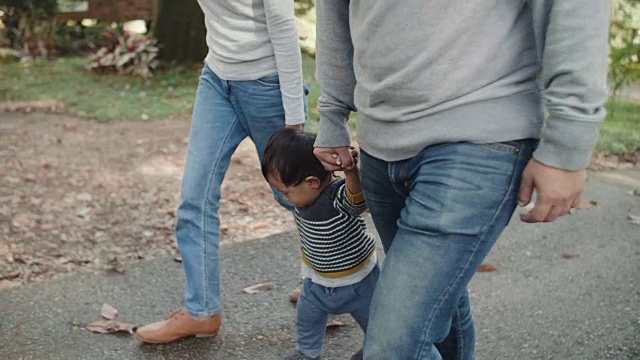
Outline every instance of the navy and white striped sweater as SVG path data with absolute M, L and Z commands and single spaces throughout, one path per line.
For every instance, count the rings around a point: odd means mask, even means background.
M 375 247 L 375 238 L 366 232 L 366 225 L 361 215 L 367 207 L 361 194 L 352 194 L 347 190 L 345 179 L 337 179 L 332 182 L 320 195 L 312 205 L 304 208 L 297 208 L 295 217 L 301 240 L 302 261 L 323 277 L 338 278 L 353 274 L 362 268 L 373 255 Z

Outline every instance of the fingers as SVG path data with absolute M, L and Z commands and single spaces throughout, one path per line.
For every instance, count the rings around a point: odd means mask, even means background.
M 551 200 L 540 198 L 529 213 L 521 214 L 520 217 L 522 221 L 528 223 L 551 222 L 555 221 L 556 219 L 569 213 L 574 202 L 569 199 L 561 199 Z
M 534 185 L 533 178 L 528 171 L 529 167 L 527 166 L 522 176 L 521 184 L 518 197 L 518 201 L 521 206 L 525 206 L 531 202 L 534 189 Z
M 349 169 L 353 167 L 354 161 L 349 151 L 349 147 L 340 147 L 336 148 L 314 148 L 314 155 L 318 158 L 325 169 L 329 171 L 340 171 L 345 169 Z

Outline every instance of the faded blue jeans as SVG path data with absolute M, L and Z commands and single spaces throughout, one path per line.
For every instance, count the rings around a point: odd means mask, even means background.
M 377 265 L 366 277 L 359 282 L 352 285 L 337 287 L 326 287 L 312 282 L 309 278 L 305 278 L 303 288 L 297 304 L 296 335 L 297 339 L 297 349 L 304 354 L 312 358 L 320 356 L 329 315 L 350 314 L 365 333 L 368 325 L 370 303 L 375 286 L 379 276 L 379 269 Z
M 362 152 L 361 172 L 364 194 L 387 256 L 372 300 L 369 325 L 365 339 L 364 359 L 404 360 L 417 359 L 437 360 L 441 359 L 474 360 L 475 333 L 467 290 L 467 285 L 509 221 L 516 207 L 521 175 L 537 144 L 537 140 L 521 140 L 494 144 L 451 143 L 430 146 L 414 157 L 403 161 L 387 162 Z
M 218 77 L 206 64 L 202 71 L 196 95 L 188 146 L 188 151 L 181 191 L 182 200 L 177 212 L 176 235 L 186 277 L 186 289 L 184 297 L 184 306 L 191 315 L 198 317 L 210 316 L 221 312 L 220 295 L 220 262 L 219 253 L 220 231 L 219 211 L 221 195 L 221 185 L 229 166 L 232 155 L 242 140 L 249 136 L 256 146 L 259 159 L 263 156 L 266 145 L 271 135 L 286 125 L 278 76 L 273 76 L 251 81 L 226 81 Z M 293 206 L 286 201 L 281 193 L 274 190 L 274 198 L 286 209 L 293 210 Z M 256 177 L 262 176 L 256 171 Z

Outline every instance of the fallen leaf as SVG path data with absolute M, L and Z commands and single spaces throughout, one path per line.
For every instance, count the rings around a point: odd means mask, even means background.
M 85 193 L 81 193 L 76 196 L 76 200 L 80 201 L 84 201 L 89 202 L 93 199 L 92 198 L 91 194 L 84 192 Z
M 584 203 L 580 203 L 577 207 L 577 209 L 584 210 L 589 209 L 595 206 L 597 206 L 597 201 L 591 200 L 588 202 Z
M 11 256 L 13 262 L 24 264 L 27 264 L 28 262 L 28 257 L 20 253 L 13 253 Z
M 84 217 L 88 215 L 91 211 L 92 209 L 89 207 L 82 207 L 78 209 L 77 209 L 76 213 L 78 217 Z
M 178 256 L 174 258 L 174 261 L 177 262 L 182 263 L 182 258 L 179 256 Z
M 121 274 L 125 272 L 125 268 L 123 263 L 122 263 L 118 257 L 113 257 L 108 260 L 109 270 L 111 270 Z
M 49 231 L 58 228 L 58 225 L 54 223 L 43 223 L 38 227 L 43 231 Z
M 566 259 L 571 259 L 576 258 L 580 256 L 580 254 L 576 253 L 562 253 L 564 254 L 562 256 Z
M 635 225 L 640 225 L 640 216 L 636 215 L 629 215 L 628 217 L 631 223 Z
M 244 292 L 250 294 L 260 293 L 265 292 L 271 290 L 274 286 L 274 284 L 270 282 L 266 282 L 268 283 L 262 283 L 250 286 L 243 289 Z
M 23 175 L 23 180 L 27 182 L 36 182 L 37 179 L 35 175 L 30 173 Z
M 636 189 L 632 191 L 631 194 L 635 196 L 640 196 L 640 189 Z
M 20 273 L 18 272 L 12 272 L 14 273 L 5 274 L 7 275 L 2 275 L 0 276 L 0 280 L 11 280 L 16 278 L 20 276 Z
M 341 327 L 346 325 L 346 324 L 340 321 L 333 319 L 332 319 L 327 322 L 326 328 L 333 329 Z
M 477 270 L 477 272 L 492 272 L 496 270 L 497 270 L 498 266 L 496 264 L 484 263 L 482 264 L 481 264 Z
M 118 312 L 119 311 L 112 306 L 106 303 L 104 303 L 101 308 L 101 316 L 106 319 L 109 320 L 113 320 L 117 316 Z
M 125 332 L 131 334 L 133 334 L 137 326 L 133 324 L 114 321 L 115 320 L 104 320 L 88 324 L 84 327 L 88 330 L 95 333 L 107 334 L 119 332 Z
M 21 285 L 21 283 L 16 281 L 6 280 L 0 280 L 0 289 L 5 289 L 15 287 Z

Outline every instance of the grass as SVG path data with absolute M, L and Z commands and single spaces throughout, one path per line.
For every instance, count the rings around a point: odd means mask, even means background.
M 200 69 L 199 65 L 174 67 L 161 72 L 149 80 L 145 80 L 113 75 L 99 75 L 84 70 L 85 59 L 80 58 L 68 58 L 52 62 L 36 61 L 22 64 L 18 63 L 4 64 L 0 65 L 0 101 L 33 100 L 55 100 L 65 102 L 69 113 L 103 121 L 126 120 L 154 120 L 172 118 L 188 119 L 191 113 Z M 608 116 L 601 129 L 601 134 L 596 147 L 596 151 L 619 155 L 636 154 L 640 153 L 640 102 L 635 102 L 620 100 L 611 100 L 608 104 Z M 309 100 L 310 121 L 307 126 L 307 131 L 316 132 L 318 128 L 318 118 L 317 101 L 320 94 L 320 88 L 314 77 L 315 63 L 312 57 L 305 55 L 303 59 L 303 70 L 305 81 L 310 89 Z M 351 128 L 355 127 L 353 116 L 350 122 Z
M 105 122 L 117 120 L 154 120 L 172 118 L 189 118 L 192 111 L 201 65 L 185 66 L 177 66 L 160 72 L 152 78 L 147 80 L 115 75 L 101 75 L 90 72 L 84 69 L 85 62 L 84 58 L 67 58 L 56 61 L 36 61 L 25 63 L 0 64 L 0 101 L 45 100 L 53 100 L 65 102 L 69 113 Z M 310 118 L 316 122 L 318 118 L 317 103 L 319 88 L 314 78 L 315 64 L 313 58 L 305 56 L 303 62 L 305 80 L 311 91 L 309 98 Z M 317 130 L 317 125 L 312 122 L 309 127 Z
M 607 118 L 601 128 L 600 137 L 596 146 L 596 151 L 619 155 L 636 154 L 640 153 L 640 102 L 635 102 L 616 99 L 611 99 L 607 105 L 608 114 Z

